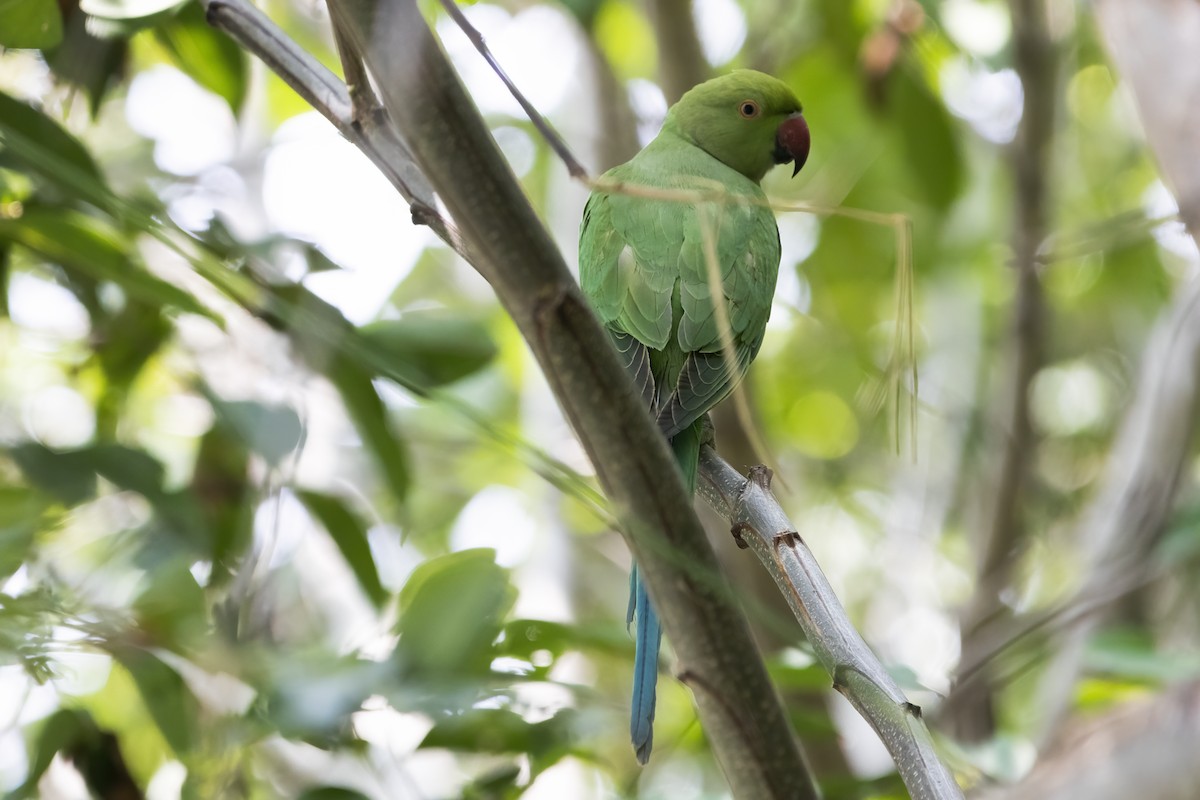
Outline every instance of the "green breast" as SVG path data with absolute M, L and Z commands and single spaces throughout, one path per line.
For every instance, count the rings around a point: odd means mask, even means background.
M 682 358 L 689 352 L 719 352 L 721 336 L 715 305 L 714 284 L 725 304 L 734 341 L 757 349 L 769 314 L 780 257 L 779 240 L 774 217 L 759 186 L 697 148 L 674 137 L 661 136 L 630 162 L 605 174 L 604 179 L 635 186 L 678 191 L 724 191 L 708 203 L 639 197 L 634 189 L 626 193 L 595 193 L 589 202 L 581 232 L 580 255 L 581 283 L 603 322 L 630 334 L 661 355 L 654 357 L 656 369 L 672 386 Z M 705 256 L 706 236 L 714 238 L 715 265 Z

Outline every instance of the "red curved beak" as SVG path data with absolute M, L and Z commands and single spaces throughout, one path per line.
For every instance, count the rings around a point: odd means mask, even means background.
M 803 116 L 798 112 L 788 117 L 780 126 L 777 132 L 774 159 L 777 164 L 794 162 L 793 178 L 804 165 L 809 155 L 811 140 L 809 128 Z

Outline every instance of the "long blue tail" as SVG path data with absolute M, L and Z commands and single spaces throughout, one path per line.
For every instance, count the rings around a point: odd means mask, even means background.
M 655 716 L 658 663 L 662 634 L 659 618 L 653 607 L 635 564 L 630 577 L 630 596 L 627 613 L 627 625 L 636 620 L 634 681 L 632 693 L 630 734 L 639 763 L 647 764 L 653 745 L 653 721 Z M 671 444 L 689 493 L 694 494 L 700 445 L 700 421 L 673 437 Z
M 630 734 L 639 763 L 644 764 L 648 761 L 653 743 L 653 721 L 655 716 L 658 663 L 662 632 L 659 618 L 650 603 L 644 582 L 640 578 L 635 564 L 631 574 L 630 598 L 627 616 L 627 625 L 636 618 L 634 679 L 632 693 Z

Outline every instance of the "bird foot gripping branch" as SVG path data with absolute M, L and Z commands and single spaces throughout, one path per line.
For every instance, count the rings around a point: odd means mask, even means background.
M 748 475 L 749 481 L 759 486 L 765 491 L 770 491 L 774 474 L 770 468 L 764 465 L 757 465 L 750 468 Z
M 707 412 L 735 388 L 760 348 L 770 312 L 781 255 L 778 227 L 759 182 L 773 165 L 794 163 L 793 177 L 807 161 L 811 135 L 794 92 L 784 83 L 763 73 L 741 69 L 695 87 L 670 109 L 660 134 L 633 159 L 603 175 L 585 208 L 580 237 L 580 272 L 583 291 L 608 330 L 626 368 L 675 453 L 686 486 L 693 493 Z M 661 626 L 635 566 L 632 577 L 628 619 L 637 623 L 631 735 L 640 763 L 651 755 Z M 678 193 L 707 192 L 705 202 L 686 202 Z

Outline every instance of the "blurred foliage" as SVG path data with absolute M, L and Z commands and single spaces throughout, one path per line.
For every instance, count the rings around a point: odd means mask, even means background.
M 636 769 L 624 736 L 632 645 L 621 624 L 627 563 L 588 468 L 515 330 L 480 279 L 407 220 L 385 224 L 410 253 L 375 252 L 368 266 L 347 264 L 328 233 L 279 222 L 266 191 L 275 157 L 302 139 L 304 102 L 205 22 L 200 4 L 175 0 L 0 0 L 0 426 L 0 791 L 31 798 L 74 768 L 95 797 L 170 796 L 174 780 L 182 798 L 535 797 L 717 797 L 726 792 L 683 687 L 662 681 L 655 759 Z M 1013 277 L 1010 260 L 1012 181 L 1007 155 L 1021 110 L 1005 7 L 993 0 L 741 2 L 698 2 L 699 28 L 721 70 L 742 65 L 775 73 L 800 91 L 815 143 L 802 177 L 768 176 L 771 196 L 823 210 L 780 215 L 785 260 L 770 332 L 748 383 L 753 409 L 785 486 L 779 493 L 870 642 L 922 703 L 935 705 L 956 657 L 957 610 L 972 591 L 972 542 L 999 441 Z M 1098 480 L 1150 326 L 1175 286 L 1198 268 L 1082 4 L 1056 3 L 1062 91 L 1049 183 L 1053 232 L 1041 250 L 1049 311 L 1044 368 L 1032 387 L 1037 452 L 1024 515 L 1036 541 L 1010 594 L 1018 611 L 1046 609 L 1080 581 L 1078 545 L 1065 534 Z M 627 91 L 644 142 L 663 117 L 655 38 L 643 5 L 626 0 L 473 3 L 466 9 L 587 164 L 616 115 L 597 104 L 592 75 L 578 66 L 586 36 Z M 1162 602 L 1149 595 L 1091 643 L 1074 705 L 1086 713 L 1197 675 L 1196 597 L 1187 580 L 1199 563 L 1194 468 L 1154 573 L 1183 577 Z M 768 656 L 804 743 L 824 753 L 819 772 L 827 798 L 902 797 L 904 790 L 889 765 L 846 760 L 858 740 L 829 709 L 829 677 L 795 646 Z M 898 262 L 891 229 L 826 212 L 839 206 L 906 215 L 913 223 L 921 390 L 916 462 L 895 456 L 893 417 L 863 400 L 889 368 Z M 428 9 L 524 185 L 571 261 L 583 194 L 494 86 L 432 3 Z M 144 87 L 171 74 L 238 126 L 227 151 L 190 173 L 163 160 L 168 136 L 144 120 L 186 111 Z M 1016 655 L 996 741 L 959 759 L 963 776 L 1014 777 L 1011 754 L 1036 731 L 1038 655 L 1053 643 L 1037 635 Z M 320 6 L 268 2 L 264 9 L 323 64 L 338 65 Z M 289 200 L 330 214 L 358 198 L 331 195 L 313 158 L 310 195 Z M 759 596 L 746 606 L 772 636 L 795 628 Z M 375 270 L 397 277 L 386 286 L 361 279 Z

